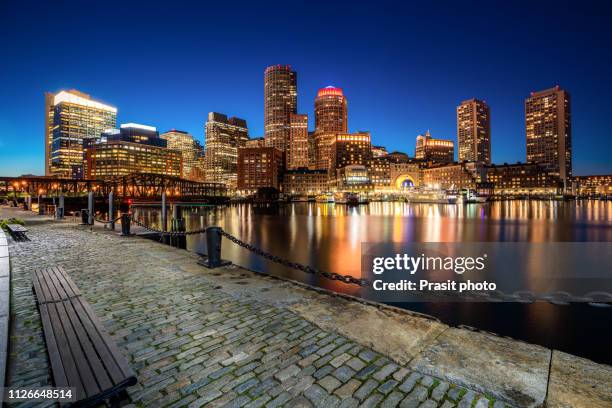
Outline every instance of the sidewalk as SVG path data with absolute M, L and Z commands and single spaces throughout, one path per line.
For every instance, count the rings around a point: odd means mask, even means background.
M 548 407 L 565 406 L 603 407 L 612 405 L 612 368 L 542 347 L 487 334 L 449 327 L 437 321 L 387 307 L 377 307 L 250 272 L 234 266 L 212 270 L 197 265 L 198 255 L 140 238 L 123 238 L 100 227 L 88 228 L 27 215 L 30 242 L 8 242 L 11 259 L 11 327 L 7 386 L 46 385 L 50 383 L 46 350 L 42 336 L 40 320 L 32 297 L 30 272 L 37 267 L 61 265 L 75 281 L 137 372 L 139 383 L 128 391 L 134 406 L 288 406 L 353 407 L 360 406 L 403 407 L 540 406 L 546 398 Z M 27 216 L 22 210 L 0 208 L 0 218 Z

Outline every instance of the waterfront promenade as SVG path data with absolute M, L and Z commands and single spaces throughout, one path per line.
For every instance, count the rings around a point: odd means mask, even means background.
M 137 372 L 138 384 L 128 390 L 131 407 L 227 406 L 365 407 L 448 407 L 560 406 L 608 407 L 612 405 L 612 368 L 534 345 L 471 330 L 450 327 L 435 320 L 389 307 L 378 307 L 251 272 L 234 266 L 211 270 L 198 265 L 198 255 L 137 237 L 124 238 L 99 226 L 92 228 L 65 221 L 59 222 L 14 209 L 0 208 L 0 218 L 17 217 L 26 219 L 31 242 L 9 242 L 11 269 L 10 328 L 7 386 L 42 386 L 50 384 L 49 369 L 39 316 L 32 296 L 30 272 L 37 267 L 61 265 L 73 279 Z

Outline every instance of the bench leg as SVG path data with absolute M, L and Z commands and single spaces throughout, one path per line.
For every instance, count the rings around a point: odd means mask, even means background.
M 121 406 L 121 402 L 129 403 L 129 397 L 126 391 L 127 390 L 122 390 L 122 391 L 110 398 L 109 403 L 108 405 L 112 408 L 118 408 Z

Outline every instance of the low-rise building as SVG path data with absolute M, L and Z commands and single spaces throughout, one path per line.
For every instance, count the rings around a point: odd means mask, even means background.
M 328 175 L 327 170 L 321 169 L 316 169 L 314 170 L 303 168 L 292 170 L 287 170 L 283 176 L 282 189 L 285 194 L 298 195 L 316 195 L 328 191 Z
M 588 176 L 575 176 L 574 181 L 576 185 L 576 194 L 580 196 L 608 196 L 612 195 L 612 175 L 590 175 Z
M 430 133 L 428 130 L 425 134 L 417 136 L 416 141 L 415 158 L 428 162 L 437 163 L 445 163 L 449 164 L 454 162 L 454 144 L 453 140 L 437 139 L 432 138 Z
M 534 163 L 524 163 L 506 164 L 498 165 L 493 164 L 486 167 L 486 181 L 492 185 L 494 194 L 499 195 L 551 194 L 558 194 L 562 189 L 563 185 L 558 175 L 551 171 L 547 171 L 544 167 Z
M 369 171 L 366 166 L 358 164 L 352 164 L 336 169 L 335 176 L 336 174 L 335 180 L 332 182 L 338 191 L 363 192 L 373 191 L 374 187 L 371 181 Z
M 254 192 L 258 189 L 263 188 L 269 188 L 280 189 L 284 164 L 284 153 L 276 148 L 270 146 L 268 147 L 247 147 L 238 149 L 238 190 L 247 194 Z
M 465 163 L 441 164 L 422 168 L 422 184 L 428 186 L 443 189 L 476 189 L 480 188 L 482 183 L 486 182 L 486 175 L 484 163 L 469 162 Z

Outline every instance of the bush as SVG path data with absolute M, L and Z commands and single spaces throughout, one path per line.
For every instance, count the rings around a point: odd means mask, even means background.
M 5 220 L 0 220 L 0 227 L 2 230 L 6 230 L 6 225 L 9 224 L 14 224 L 25 225 L 25 223 L 23 220 L 14 218 L 10 218 Z

